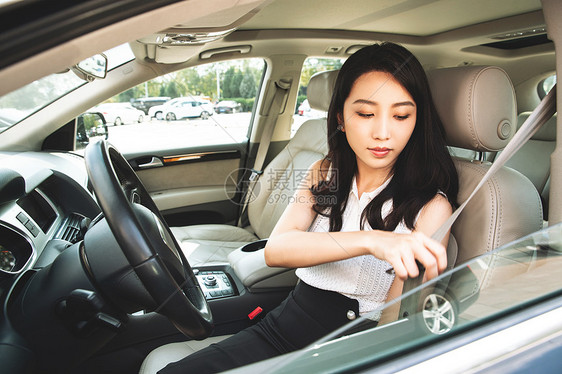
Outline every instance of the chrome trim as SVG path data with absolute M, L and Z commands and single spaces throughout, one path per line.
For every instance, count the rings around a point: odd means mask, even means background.
M 142 169 L 151 168 L 160 167 L 164 166 L 164 164 L 160 158 L 153 156 L 151 160 L 148 162 L 143 164 L 139 164 L 138 167 L 138 168 Z

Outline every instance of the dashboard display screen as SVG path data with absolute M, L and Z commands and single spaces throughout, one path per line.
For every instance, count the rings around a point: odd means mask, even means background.
M 55 220 L 57 215 L 52 207 L 40 193 L 35 190 L 31 192 L 31 193 L 17 201 L 18 205 L 36 222 L 43 232 L 47 232 L 50 227 Z

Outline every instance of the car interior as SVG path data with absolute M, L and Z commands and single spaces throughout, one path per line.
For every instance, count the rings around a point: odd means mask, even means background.
M 0 293 L 3 306 L 0 328 L 0 357 L 6 372 L 150 373 L 258 322 L 285 298 L 298 281 L 293 269 L 267 267 L 262 252 L 268 238 L 310 165 L 327 154 L 326 115 L 338 69 L 317 68 L 304 83 L 305 65 L 315 59 L 343 60 L 365 45 L 389 40 L 409 48 L 426 69 L 432 93 L 459 176 L 459 203 L 465 201 L 550 88 L 544 83 L 556 76 L 555 38 L 561 38 L 552 20 L 562 9 L 555 1 L 402 1 L 391 4 L 361 0 L 349 2 L 285 0 L 156 1 L 149 5 L 95 0 L 87 4 L 47 10 L 53 33 L 58 30 L 56 41 L 49 32 L 39 35 L 36 49 L 22 50 L 0 65 L 0 119 L 4 118 L 3 109 L 15 107 L 13 92 L 27 88 L 37 93 L 41 77 L 73 75 L 74 64 L 105 51 L 110 66 L 104 79 L 67 80 L 54 99 L 20 117 L 0 133 Z M 558 188 L 562 174 L 556 151 L 557 118 L 556 114 L 481 187 L 452 226 L 448 250 L 448 269 L 457 268 L 480 256 L 559 223 L 562 213 Z M 79 145 L 78 126 L 82 113 L 135 87 L 145 87 L 194 68 L 202 77 L 210 66 L 232 63 L 243 71 L 253 59 L 263 65 L 250 108 L 239 113 L 216 113 L 208 118 L 167 121 L 155 118 L 122 126 L 105 127 L 101 142 L 91 138 L 85 149 Z M 0 41 L 26 30 L 38 31 L 45 27 L 35 4 L 16 3 L 0 6 L 0 18 L 35 9 L 27 25 L 14 25 L 0 36 Z M 405 317 L 399 303 L 384 310 L 380 330 Z M 321 116 L 299 118 L 295 110 L 304 98 Z M 111 49 L 124 47 L 128 53 L 112 66 Z M 80 30 L 73 23 L 77 14 L 85 14 Z M 57 17 L 68 18 L 68 24 L 56 24 Z M 217 78 L 228 69 L 213 71 Z M 155 91 L 154 98 L 170 95 Z

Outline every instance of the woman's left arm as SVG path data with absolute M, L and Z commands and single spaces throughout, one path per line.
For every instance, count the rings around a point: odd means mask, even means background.
M 452 207 L 447 198 L 440 194 L 438 194 L 424 206 L 415 225 L 415 231 L 421 232 L 431 237 L 452 214 Z M 449 232 L 448 232 L 441 242 L 445 247 L 448 244 Z
M 421 232 L 430 237 L 435 233 L 435 232 L 445 221 L 452 213 L 452 206 L 444 196 L 438 193 L 434 198 L 423 207 L 416 223 L 414 231 Z M 387 302 L 401 296 L 404 282 L 400 278 L 396 277 L 387 296 Z M 392 311 L 387 311 L 383 314 L 385 321 L 384 323 L 396 320 L 400 306 L 399 302 L 392 307 Z M 449 236 L 449 231 L 443 239 L 441 243 L 446 247 L 447 247 Z M 428 272 L 426 271 L 424 275 L 423 283 L 427 280 L 427 276 Z M 434 269 L 434 274 L 438 274 L 438 269 Z
M 452 213 L 452 207 L 448 200 L 442 194 L 438 194 L 424 206 L 416 223 L 414 231 L 417 232 L 421 232 L 430 237 L 434 234 L 449 217 Z M 441 242 L 446 248 L 448 243 L 450 230 L 447 233 Z

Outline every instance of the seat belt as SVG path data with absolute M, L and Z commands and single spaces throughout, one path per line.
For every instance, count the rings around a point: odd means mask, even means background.
M 263 172 L 262 168 L 265 161 L 266 157 L 275 127 L 276 122 L 283 104 L 291 86 L 291 80 L 281 79 L 275 82 L 275 92 L 268 111 L 268 117 L 264 125 L 255 161 L 247 185 L 245 192 L 241 199 L 242 203 L 242 207 L 240 213 L 237 226 L 241 226 L 246 209 L 252 197 L 254 187 L 259 177 Z
M 556 84 L 530 115 L 497 158 L 470 195 L 436 231 L 431 237 L 435 240 L 441 242 L 463 210 L 472 198 L 487 181 L 540 129 L 542 125 L 548 121 L 556 112 Z M 420 265 L 420 272 L 418 277 L 414 278 L 408 278 L 404 283 L 402 292 L 403 298 L 400 309 L 399 316 L 413 315 L 417 311 L 418 301 L 416 298 L 408 297 L 413 289 L 421 285 L 425 271 Z M 454 259 L 455 261 L 457 256 L 455 252 Z

